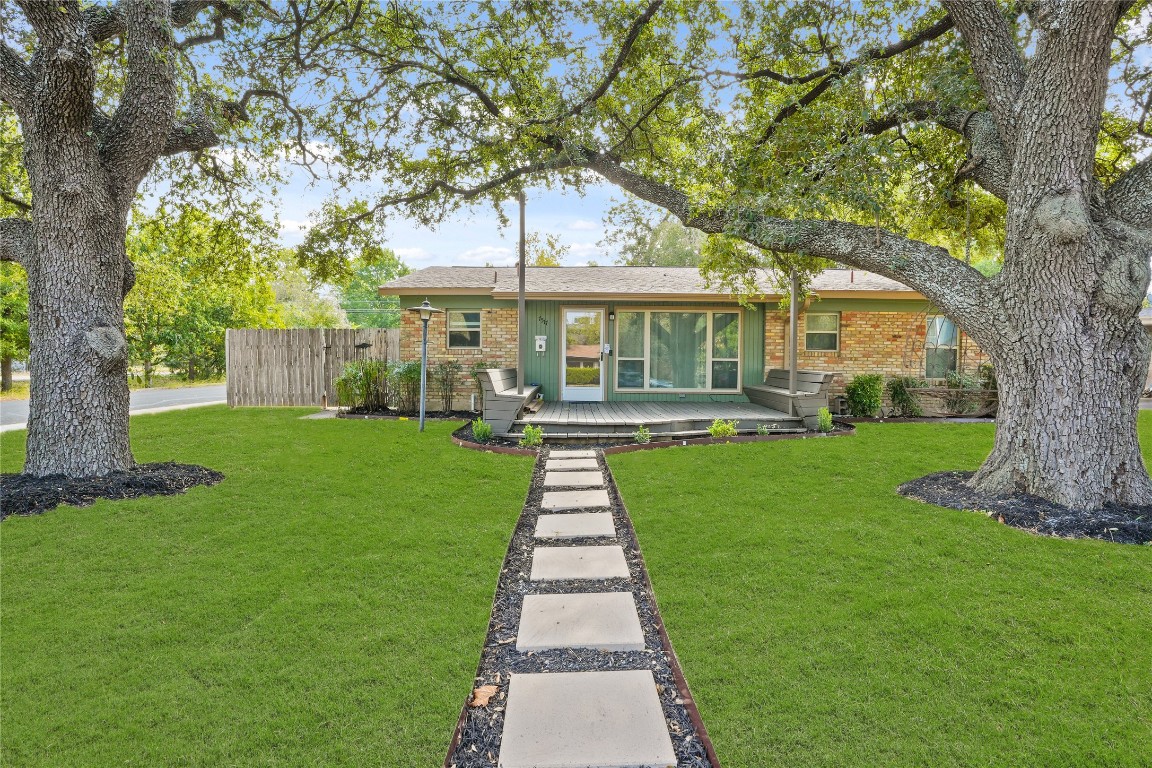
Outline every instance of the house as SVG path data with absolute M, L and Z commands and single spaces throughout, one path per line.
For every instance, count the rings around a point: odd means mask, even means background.
M 766 273 L 760 286 L 764 294 L 746 306 L 724 291 L 708 286 L 696 268 L 632 267 L 528 267 L 525 277 L 526 319 L 529 353 L 524 365 L 526 384 L 539 385 L 546 402 L 749 402 L 742 388 L 763 383 L 768 370 L 788 368 L 789 313 L 779 309 L 780 291 Z M 835 373 L 830 391 L 837 394 L 858 374 L 939 378 L 958 369 L 974 372 L 982 355 L 949 319 L 938 313 L 922 295 L 893 280 L 860 270 L 830 269 L 814 277 L 813 294 L 799 314 L 797 368 Z M 413 305 L 426 298 L 445 313 L 434 316 L 429 327 L 429 364 L 448 359 L 459 361 L 464 368 L 458 393 L 476 392 L 469 370 L 474 367 L 516 367 L 518 352 L 518 274 L 516 268 L 468 267 L 428 267 L 381 286 L 381 294 L 399 295 Z M 401 358 L 419 359 L 422 326 L 415 313 L 405 312 L 401 328 Z

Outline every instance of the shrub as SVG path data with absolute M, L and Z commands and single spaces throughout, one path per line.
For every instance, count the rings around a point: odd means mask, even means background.
M 337 405 L 352 409 L 361 409 L 367 411 L 382 411 L 386 409 L 390 390 L 389 371 L 387 361 L 371 359 L 347 362 L 341 374 L 334 382 Z
M 525 425 L 523 435 L 518 444 L 522 447 L 536 447 L 542 445 L 543 439 L 543 428 L 530 425 Z
M 709 434 L 714 438 L 735 436 L 738 434 L 736 420 L 726 420 L 718 418 L 708 427 Z
M 756 430 L 758 435 L 769 435 L 769 429 L 767 424 L 757 424 Z
M 923 411 L 912 390 L 924 386 L 924 382 L 916 377 L 906 376 L 891 379 L 887 384 L 887 391 L 892 407 L 893 416 L 904 417 L 919 417 L 923 415 Z
M 472 421 L 472 434 L 475 439 L 481 442 L 485 442 L 491 439 L 493 434 L 493 429 L 491 425 L 486 422 L 480 417 Z
M 405 363 L 398 362 L 392 365 L 389 371 L 389 384 L 395 407 L 400 414 L 412 414 L 418 412 L 419 406 L 421 364 L 418 360 Z
M 644 425 L 640 425 L 637 430 L 632 434 L 637 443 L 645 444 L 650 442 L 652 438 L 652 434 L 648 428 Z
M 819 432 L 824 433 L 832 432 L 833 426 L 832 416 L 828 408 L 823 407 L 819 409 L 817 417 L 817 428 Z
M 871 417 L 880 410 L 882 400 L 883 384 L 883 377 L 877 374 L 869 374 L 856 377 L 846 388 L 846 395 L 848 408 L 851 415 L 859 417 Z
M 447 360 L 439 363 L 430 370 L 430 376 L 434 384 L 444 412 L 451 411 L 454 398 L 455 383 L 458 375 L 462 369 L 462 365 L 454 360 Z
M 983 400 L 983 395 L 979 392 L 982 388 L 980 380 L 972 375 L 951 371 L 946 374 L 945 383 L 947 391 L 943 398 L 943 405 L 945 410 L 954 415 L 964 415 L 975 411 Z
M 598 384 L 601 371 L 599 367 L 568 367 L 566 370 L 566 378 L 565 380 L 568 385 L 585 385 Z

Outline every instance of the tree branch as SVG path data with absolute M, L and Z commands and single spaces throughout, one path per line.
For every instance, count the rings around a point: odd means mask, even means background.
M 0 192 L 0 199 L 2 199 L 9 204 L 25 212 L 31 212 L 32 208 L 31 204 L 25 200 L 14 196 L 6 192 Z
M 963 39 L 971 60 L 972 68 L 1005 143 L 1010 147 L 1015 143 L 1015 116 L 1018 97 L 1024 86 L 1026 75 L 1023 59 L 1007 22 L 996 0 L 943 0 Z
M 126 16 L 121 2 L 114 5 L 92 6 L 84 11 L 87 28 L 94 41 L 98 43 L 124 34 L 126 30 Z M 175 0 L 171 4 L 171 25 L 173 29 L 183 28 L 194 22 L 197 16 L 206 9 L 213 8 L 224 18 L 238 20 L 242 18 L 241 10 L 227 0 Z M 51 7 L 51 3 L 39 3 Z
M 25 218 L 11 217 L 0 219 L 0 261 L 15 262 L 26 266 L 31 262 L 33 251 L 33 241 L 32 224 L 30 220 Z
M 591 153 L 587 167 L 609 181 L 639 197 L 670 212 L 688 226 L 710 234 L 723 234 L 739 238 L 761 249 L 816 256 L 875 272 L 908 285 L 939 306 L 984 346 L 996 342 L 995 307 L 998 301 L 988 279 L 941 248 L 875 228 L 832 220 L 794 220 L 769 217 L 749 208 L 697 210 L 687 195 L 665 184 L 648 179 L 625 168 L 603 154 Z
M 5 42 L 0 42 L 0 101 L 6 104 L 19 115 L 25 111 L 33 86 L 33 76 L 30 68 L 20 55 Z
M 1139 162 L 1106 190 L 1106 197 L 1113 214 L 1129 225 L 1144 228 L 1152 228 L 1152 155 Z

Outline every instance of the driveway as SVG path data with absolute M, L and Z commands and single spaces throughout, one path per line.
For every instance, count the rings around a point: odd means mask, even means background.
M 226 384 L 168 389 L 145 389 L 135 390 L 130 393 L 130 413 L 149 412 L 159 409 L 176 409 L 222 403 L 226 401 Z M 28 400 L 11 400 L 0 402 L 0 425 L 4 430 L 22 428 L 28 418 Z

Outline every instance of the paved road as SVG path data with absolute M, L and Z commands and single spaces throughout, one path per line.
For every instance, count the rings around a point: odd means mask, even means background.
M 169 389 L 144 389 L 132 391 L 130 395 L 130 412 L 154 409 L 207 404 L 224 401 L 226 397 L 226 386 L 221 384 L 215 385 Z M 23 400 L 0 401 L 0 425 L 6 426 L 26 423 L 28 413 L 28 401 Z

